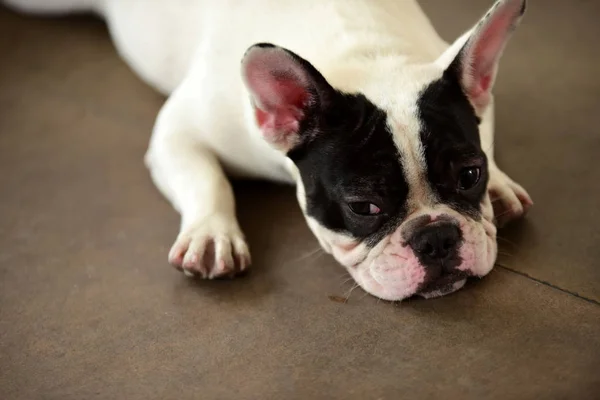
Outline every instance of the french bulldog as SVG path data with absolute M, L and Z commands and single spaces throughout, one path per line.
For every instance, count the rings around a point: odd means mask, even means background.
M 236 218 L 235 201 L 228 177 L 262 179 L 296 185 L 298 201 L 308 224 L 323 249 L 332 255 L 364 290 L 378 298 L 395 301 L 418 295 L 431 299 L 461 289 L 468 277 L 484 277 L 493 268 L 497 256 L 496 225 L 523 215 L 533 203 L 526 191 L 498 168 L 493 157 L 494 104 L 492 90 L 503 50 L 526 10 L 526 0 L 498 0 L 476 24 L 450 44 L 441 39 L 415 0 L 255 0 L 247 2 L 228 0 L 0 0 L 18 11 L 51 15 L 91 11 L 105 20 L 119 54 L 144 81 L 168 97 L 155 123 L 145 161 L 155 184 L 181 215 L 181 229 L 168 255 L 169 263 L 187 274 L 209 279 L 237 275 L 252 264 L 248 247 Z

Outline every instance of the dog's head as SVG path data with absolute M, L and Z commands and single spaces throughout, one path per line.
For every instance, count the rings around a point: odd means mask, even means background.
M 434 62 L 426 65 L 406 66 L 398 72 L 394 59 L 378 62 L 377 67 L 367 73 L 359 93 L 337 90 L 308 62 L 290 51 L 270 44 L 257 44 L 249 49 L 243 60 L 243 77 L 253 101 L 254 117 L 265 139 L 273 146 L 286 153 L 297 175 L 298 198 L 309 225 L 324 249 L 335 257 L 367 292 L 383 299 L 398 300 L 417 294 L 427 297 L 439 296 L 460 289 L 468 276 L 484 276 L 492 269 L 497 255 L 496 228 L 492 222 L 493 212 L 486 189 L 488 177 L 487 160 L 479 139 L 479 124 L 491 100 L 491 91 L 500 56 L 511 33 L 518 23 L 525 9 L 525 0 L 502 0 L 497 3 L 480 22 Z

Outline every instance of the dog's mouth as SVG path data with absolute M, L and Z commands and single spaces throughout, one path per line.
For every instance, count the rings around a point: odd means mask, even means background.
M 445 275 L 444 275 L 425 286 L 416 294 L 427 299 L 444 296 L 460 289 L 465 285 L 468 276 L 462 272 L 457 272 Z

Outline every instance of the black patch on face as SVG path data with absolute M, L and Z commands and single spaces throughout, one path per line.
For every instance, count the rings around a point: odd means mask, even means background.
M 480 121 L 459 83 L 456 69 L 458 64 L 453 63 L 441 78 L 429 84 L 422 92 L 418 101 L 419 115 L 422 127 L 420 134 L 425 153 L 428 179 L 433 190 L 443 204 L 447 204 L 454 209 L 475 219 L 481 219 L 480 204 L 485 194 L 488 177 L 486 156 L 481 147 L 478 125 Z M 480 176 L 479 183 L 469 190 L 460 190 L 458 183 L 460 170 L 474 166 L 480 168 Z
M 336 91 L 329 95 L 329 101 L 326 107 L 303 121 L 300 128 L 302 134 L 307 139 L 288 153 L 299 169 L 306 195 L 306 213 L 328 229 L 348 234 L 373 246 L 398 226 L 406 214 L 405 205 L 408 192 L 408 186 L 404 177 L 399 154 L 387 125 L 387 115 L 361 94 L 347 94 Z M 382 210 L 378 215 L 365 216 L 354 213 L 347 204 L 351 202 L 368 202 L 374 204 Z
M 398 226 L 405 213 L 405 205 L 409 187 L 404 178 L 400 157 L 387 125 L 387 114 L 361 94 L 347 94 L 333 88 L 315 67 L 298 55 L 289 50 L 267 43 L 260 43 L 250 47 L 286 52 L 289 59 L 281 58 L 282 66 L 273 65 L 268 78 L 291 81 L 296 91 L 304 91 L 305 98 L 301 105 L 292 98 L 290 108 L 298 108 L 298 131 L 284 133 L 296 135 L 295 145 L 287 154 L 295 163 L 299 170 L 306 196 L 306 213 L 328 229 L 347 234 L 368 244 L 375 244 Z M 276 101 L 288 100 L 284 90 Z M 376 215 L 368 215 L 372 208 L 379 211 Z

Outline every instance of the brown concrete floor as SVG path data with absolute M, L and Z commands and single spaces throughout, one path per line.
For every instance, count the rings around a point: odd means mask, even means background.
M 342 269 L 327 256 L 309 253 L 318 245 L 305 225 L 290 190 L 252 182 L 238 185 L 240 217 L 252 247 L 255 264 L 252 275 L 232 282 L 191 283 L 166 265 L 166 253 L 177 232 L 178 218 L 151 183 L 141 161 L 153 122 L 163 99 L 140 82 L 117 57 L 102 23 L 84 18 L 49 20 L 25 18 L 0 9 L 0 398 L 5 399 L 341 399 L 600 399 L 600 200 L 600 134 L 600 55 L 598 49 L 600 1 L 531 1 L 528 15 L 507 51 L 498 82 L 498 158 L 507 171 L 530 190 L 536 205 L 527 219 L 501 232 L 503 252 L 499 266 L 486 278 L 453 295 L 433 301 L 414 300 L 399 304 L 382 303 L 356 289 L 345 305 L 329 300 L 328 295 L 343 295 L 352 287 Z M 428 0 L 422 2 L 445 37 L 449 39 L 478 18 L 490 2 L 471 0 Z

